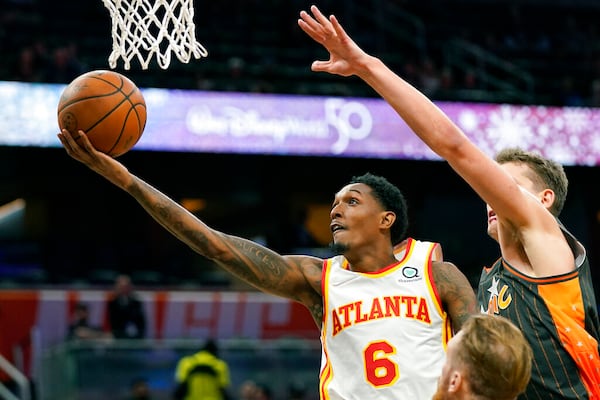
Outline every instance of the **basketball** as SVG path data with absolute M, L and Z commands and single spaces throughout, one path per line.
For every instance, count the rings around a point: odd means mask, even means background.
M 82 74 L 73 80 L 63 91 L 59 101 L 57 113 L 60 130 L 67 129 L 72 135 L 81 130 L 86 133 L 90 141 L 96 149 L 113 157 L 117 157 L 127 152 L 138 142 L 145 128 L 147 113 L 145 100 L 139 88 L 127 77 L 119 73 L 108 70 L 97 70 Z

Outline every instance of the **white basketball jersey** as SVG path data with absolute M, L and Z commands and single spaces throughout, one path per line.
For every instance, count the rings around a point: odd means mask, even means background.
M 409 239 L 405 252 L 397 256 L 399 262 L 375 273 L 360 273 L 351 271 L 347 261 L 342 255 L 325 260 L 323 271 L 323 296 L 324 314 L 321 334 L 322 356 L 320 379 L 320 400 L 356 399 L 399 400 L 430 400 L 434 394 L 445 358 L 446 345 L 452 334 L 450 323 L 440 301 L 431 273 L 431 256 L 435 243 Z

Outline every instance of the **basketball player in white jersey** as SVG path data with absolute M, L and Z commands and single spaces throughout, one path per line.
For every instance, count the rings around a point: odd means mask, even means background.
M 409 242 L 417 240 L 409 237 L 401 242 L 394 246 L 394 253 L 399 260 L 403 258 L 408 248 L 410 248 Z M 440 243 L 435 242 L 431 242 L 434 246 L 431 259 L 433 261 L 443 261 L 443 251 Z
M 398 399 L 430 399 L 435 389 L 428 385 L 439 378 L 445 358 L 446 344 L 453 335 L 452 325 L 437 292 L 433 276 L 439 276 L 438 268 L 445 268 L 443 263 L 432 264 L 433 260 L 441 257 L 441 247 L 438 243 L 419 241 L 409 237 L 402 245 L 395 248 L 395 255 L 399 262 L 381 270 L 365 274 L 358 274 L 350 269 L 345 258 L 340 256 L 327 260 L 324 267 L 323 291 L 324 319 L 322 330 L 322 343 L 321 398 L 358 399 L 379 397 L 388 392 L 393 399 L 392 392 Z M 332 375 L 358 378 L 355 371 L 363 371 L 366 385 L 361 382 L 354 385 L 343 379 L 332 379 Z M 360 356 L 348 349 L 362 349 Z
M 452 263 L 431 261 L 431 254 L 436 244 L 408 240 L 400 261 L 395 257 L 393 244 L 406 239 L 407 223 L 406 202 L 400 190 L 384 178 L 370 174 L 355 177 L 335 195 L 330 212 L 333 247 L 341 255 L 325 260 L 311 256 L 281 255 L 258 243 L 214 230 L 167 196 L 128 171 L 119 161 L 94 149 L 84 132 L 70 133 L 64 129 L 58 136 L 68 154 L 131 195 L 160 224 L 197 253 L 211 260 L 222 268 L 264 292 L 298 301 L 308 308 L 321 332 L 323 356 L 319 391 L 321 400 L 356 399 L 401 400 L 430 399 L 435 390 L 444 360 L 446 343 L 468 317 L 477 311 L 474 291 L 466 277 Z
M 503 148 L 492 158 L 472 142 L 458 126 L 421 92 L 394 72 L 379 59 L 366 53 L 348 35 L 334 15 L 327 17 L 315 6 L 310 7 L 311 14 L 301 10 L 298 24 L 310 37 L 327 49 L 330 58 L 313 62 L 311 70 L 360 78 L 385 99 L 413 132 L 433 151 L 444 160 L 464 179 L 486 204 L 487 232 L 498 244 L 501 254 L 491 266 L 482 268 L 478 289 L 478 299 L 481 312 L 504 316 L 517 325 L 529 341 L 534 357 L 530 381 L 524 393 L 518 397 L 524 400 L 559 399 L 563 400 L 600 399 L 600 322 L 590 263 L 583 245 L 562 224 L 558 218 L 564 205 L 568 189 L 568 180 L 562 165 L 535 152 L 517 148 Z

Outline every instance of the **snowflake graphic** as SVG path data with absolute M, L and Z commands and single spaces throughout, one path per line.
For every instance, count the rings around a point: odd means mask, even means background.
M 591 125 L 592 115 L 591 110 L 584 108 L 576 108 L 571 107 L 567 108 L 564 108 L 564 112 L 560 113 L 556 113 L 557 117 L 561 117 L 564 119 L 564 123 L 567 132 L 572 134 L 585 132 L 592 129 Z
M 574 165 L 577 159 L 577 155 L 575 151 L 576 147 L 567 147 L 562 144 L 558 142 L 554 142 L 545 148 L 545 152 L 544 156 L 559 163 L 563 165 Z
M 591 157 L 593 155 L 600 154 L 600 134 L 596 134 L 592 136 L 591 143 L 591 149 L 590 153 Z M 599 165 L 600 165 L 600 157 L 592 157 L 595 158 L 595 163 Z
M 501 105 L 497 111 L 491 111 L 489 118 L 489 124 L 486 129 L 488 139 L 492 142 L 491 144 L 496 152 L 504 148 L 517 146 L 526 149 L 531 148 L 535 141 L 536 137 L 533 127 L 537 120 L 533 117 L 530 107 L 519 107 L 508 105 Z M 540 142 L 535 144 L 539 146 Z

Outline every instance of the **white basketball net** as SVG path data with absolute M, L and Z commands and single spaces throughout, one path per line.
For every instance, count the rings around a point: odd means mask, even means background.
M 143 69 L 147 69 L 151 59 L 155 54 L 158 65 L 163 69 L 167 69 L 171 60 L 171 52 L 175 54 L 181 62 L 188 63 L 192 55 L 197 59 L 208 56 L 207 50 L 195 39 L 194 9 L 193 0 L 102 0 L 105 7 L 109 9 L 112 21 L 112 38 L 113 44 L 112 51 L 108 59 L 110 67 L 114 69 L 119 58 L 123 59 L 125 69 L 129 71 L 131 59 L 137 57 Z

